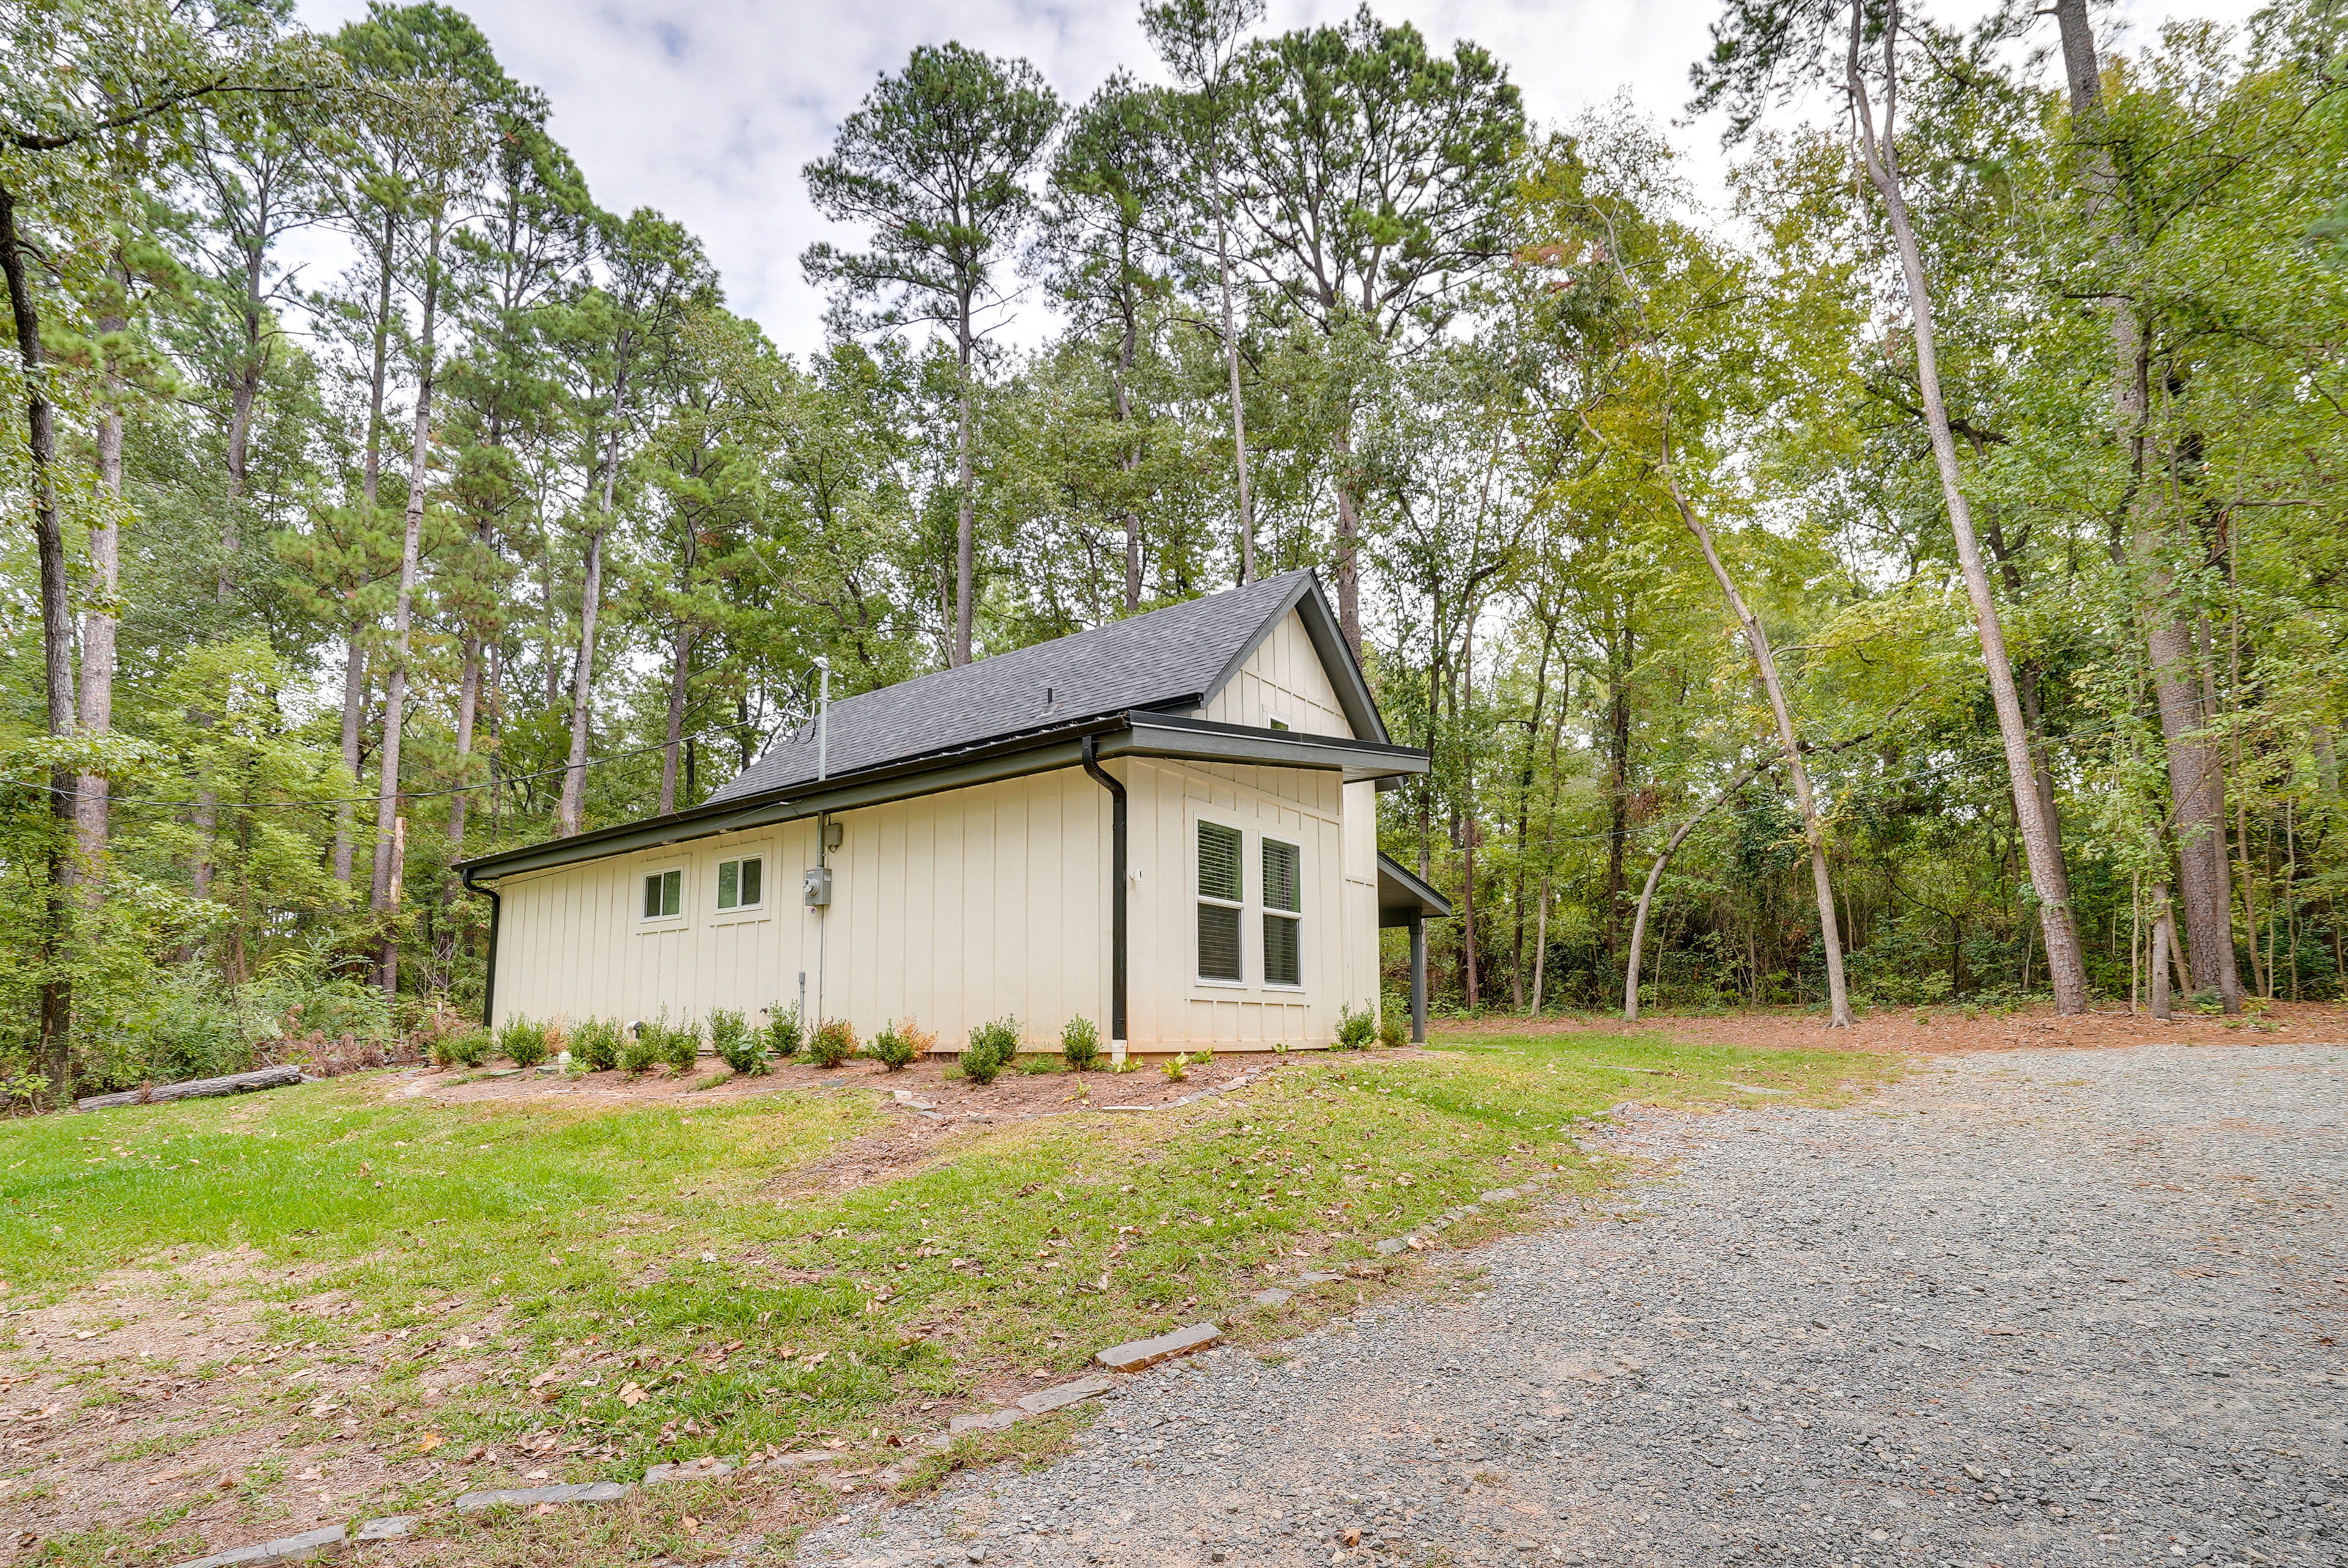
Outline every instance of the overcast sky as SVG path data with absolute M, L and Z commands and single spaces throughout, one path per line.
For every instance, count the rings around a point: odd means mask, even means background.
M 698 233 L 717 266 L 732 307 L 758 320 L 780 347 L 801 352 L 820 344 L 823 300 L 800 279 L 798 253 L 829 228 L 809 208 L 798 171 L 828 149 L 836 127 L 882 72 L 899 68 L 915 45 L 949 41 L 1034 61 L 1066 101 L 1081 101 L 1117 66 L 1156 77 L 1131 0 L 457 0 L 485 31 L 508 72 L 550 95 L 554 135 L 574 154 L 600 205 L 619 211 L 648 204 Z M 1413 20 L 1440 48 L 1465 36 L 1503 60 L 1535 119 L 1554 124 L 1623 91 L 1659 120 L 1677 117 L 1685 99 L 1688 66 L 1704 51 L 1715 0 L 1378 0 L 1378 15 Z M 2242 0 L 2122 0 L 2098 22 L 2108 32 L 2116 17 L 2142 43 L 2170 13 L 2234 21 L 2252 8 Z M 1270 0 L 1272 31 L 1343 17 L 1354 0 Z M 1701 188 L 1717 189 L 1717 125 L 1675 129 Z M 303 19 L 322 31 L 364 13 L 364 0 L 301 0 Z M 1926 8 L 1955 19 L 1983 8 L 1943 0 Z

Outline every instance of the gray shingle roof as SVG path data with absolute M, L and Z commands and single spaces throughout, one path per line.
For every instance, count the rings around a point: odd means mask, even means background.
M 1051 724 L 1136 709 L 1187 707 L 1202 700 L 1312 573 L 1287 573 L 1081 632 L 834 702 L 829 708 L 828 761 L 830 777 L 1000 738 Z M 816 779 L 818 746 L 811 723 L 778 736 L 752 765 L 710 796 L 710 804 L 780 790 Z

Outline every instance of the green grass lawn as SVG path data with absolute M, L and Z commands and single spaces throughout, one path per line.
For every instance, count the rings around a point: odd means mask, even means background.
M 861 1449 L 931 1430 L 973 1390 L 1011 1375 L 1076 1373 L 1100 1346 L 1210 1317 L 1248 1340 L 1273 1337 L 1335 1307 L 1307 1296 L 1274 1313 L 1247 1304 L 1266 1268 L 1340 1266 L 1478 1192 L 1541 1170 L 1560 1190 L 1596 1191 L 1610 1176 L 1573 1143 L 1571 1128 L 1619 1102 L 1740 1105 L 1841 1101 L 1897 1069 L 1889 1060 L 1842 1053 L 1682 1048 L 1649 1036 L 1451 1036 L 1425 1056 L 1313 1054 L 1242 1092 L 1151 1116 L 1058 1116 L 952 1132 L 918 1162 L 849 1192 L 792 1193 L 788 1178 L 891 1116 L 869 1085 L 597 1112 L 546 1103 L 387 1102 L 378 1073 L 262 1095 L 0 1123 L 0 1304 L 86 1303 L 101 1327 L 99 1279 L 132 1270 L 151 1311 L 231 1296 L 259 1308 L 264 1337 L 318 1367 L 340 1353 L 366 1374 L 340 1410 L 313 1416 L 315 1381 L 243 1376 L 233 1418 L 330 1448 L 347 1412 L 408 1455 L 417 1488 L 444 1493 L 459 1482 L 426 1458 L 552 1431 L 569 1450 L 554 1479 L 631 1478 L 657 1460 L 841 1440 Z M 1447 1247 L 1536 1220 L 1495 1213 L 1453 1228 Z M 84 1399 L 111 1398 L 105 1370 L 81 1378 Z M 0 1357 L 25 1361 L 12 1329 L 0 1329 Z

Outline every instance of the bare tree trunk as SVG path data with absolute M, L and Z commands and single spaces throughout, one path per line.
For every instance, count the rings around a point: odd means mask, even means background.
M 1885 103 L 1882 133 L 1877 136 L 1872 99 L 1859 67 L 1864 7 L 1855 0 L 1846 71 L 1864 164 L 1885 208 L 1900 259 L 1911 318 L 1920 388 L 1936 466 L 1971 605 L 2003 742 L 2018 826 L 2032 881 L 2036 893 L 2057 1014 L 2078 1014 L 2088 1006 L 2084 961 L 2056 827 L 2044 808 L 2038 786 L 2037 764 L 2020 706 L 1999 614 L 1962 486 L 1956 449 L 1938 374 L 1934 313 L 1919 247 L 1907 207 L 1891 137 L 1897 104 L 1898 5 L 1893 0 L 1884 36 Z
M 1253 581 L 1257 575 L 1254 525 L 1244 409 L 1232 298 L 1233 294 L 1226 221 L 1219 207 L 1216 221 L 1216 242 L 1219 269 L 1223 350 L 1226 365 L 1235 456 L 1235 471 L 1240 534 L 1241 585 Z
M 1476 899 L 1476 859 L 1478 815 L 1476 807 L 1475 753 L 1471 746 L 1463 764 L 1463 808 L 1460 834 L 1464 871 L 1461 906 L 1466 1008 L 1472 1016 L 1479 1006 L 1478 951 Z M 1466 622 L 1462 664 L 1463 701 L 1460 711 L 1472 718 L 1472 704 L 1474 616 L 1472 610 Z
M 2191 641 L 2176 610 L 2173 579 L 2159 560 L 2167 541 L 2147 487 L 2141 483 L 2149 439 L 2148 347 L 2134 299 L 2116 292 L 2102 301 L 2111 315 L 2114 359 L 2113 402 L 2117 436 L 2130 452 L 2133 476 L 2127 502 L 2136 564 L 2147 576 L 2143 610 L 2146 642 L 2160 718 L 2178 848 L 2178 883 L 2186 917 L 2186 947 L 2195 989 L 2217 991 L 2227 1012 L 2240 1012 L 2242 994 L 2231 941 L 2231 900 L 2225 851 L 2225 781 L 2216 745 L 2204 734 L 2208 717 L 2195 684 Z M 2054 0 L 2075 135 L 2099 139 L 2104 127 L 2099 58 L 2085 0 Z M 2116 212 L 2123 178 L 2108 147 L 2096 141 L 2085 160 L 2089 215 L 2111 256 L 2125 261 L 2131 246 Z M 2116 561 L 2127 562 L 2116 537 L 2113 547 Z
M 407 681 L 413 603 L 419 562 L 421 532 L 428 473 L 440 233 L 436 220 L 427 247 L 417 350 L 417 373 L 399 583 L 395 607 L 379 768 L 376 847 L 371 907 L 381 919 L 378 983 L 388 996 L 397 993 L 398 948 L 393 919 L 401 898 L 402 844 L 395 841 L 399 797 L 399 764 Z
M 2165 1021 L 2171 1018 L 2169 970 L 2171 961 L 2173 920 L 2168 886 L 2164 883 L 2156 883 L 2151 889 L 2154 916 L 2149 981 L 2149 999 L 2152 1016 Z
M 54 479 L 56 436 L 37 313 L 16 221 L 15 191 L 0 184 L 0 273 L 5 273 L 23 378 L 39 578 L 47 733 L 57 738 L 73 734 L 76 721 L 72 658 L 73 631 L 62 529 Z M 59 766 L 50 772 L 50 806 L 57 822 L 56 837 L 45 856 L 39 1002 L 36 1060 L 55 1095 L 69 1094 L 72 982 L 66 966 L 72 933 L 68 891 L 73 875 L 72 852 L 76 802 L 73 774 Z
M 346 630 L 341 736 L 342 759 L 355 788 L 360 776 L 363 714 L 366 686 L 366 661 L 358 621 L 355 619 Z M 347 798 L 337 805 L 333 862 L 335 879 L 347 886 L 354 876 L 355 804 Z
M 82 618 L 82 657 L 78 697 L 80 728 L 89 735 L 101 736 L 110 733 L 113 685 L 117 664 L 117 598 L 119 582 L 119 509 L 123 478 L 123 418 L 120 407 L 121 379 L 110 358 L 106 367 L 106 404 L 96 428 L 97 477 L 102 498 L 99 512 L 88 535 L 91 594 Z M 93 912 L 103 904 L 105 858 L 109 842 L 109 779 L 102 772 L 77 775 L 75 790 L 76 835 L 83 902 Z M 126 319 L 109 315 L 97 323 L 100 338 L 127 330 Z
M 692 641 L 692 629 L 680 620 L 675 631 L 672 647 L 672 662 L 663 768 L 656 815 L 667 815 L 676 809 L 676 789 L 687 693 L 688 663 Z
M 1120 298 L 1126 301 L 1118 359 L 1114 382 L 1114 414 L 1121 431 L 1131 420 L 1131 404 L 1128 382 L 1138 348 L 1138 323 L 1130 305 L 1130 289 L 1121 289 Z M 1129 615 L 1138 611 L 1141 603 L 1142 559 L 1140 515 L 1130 504 L 1129 489 L 1122 518 L 1125 546 L 1123 610 Z M 1139 462 L 1138 448 L 1128 433 L 1119 453 L 1119 466 L 1129 487 Z
M 1653 896 L 1668 864 L 1694 828 L 1711 813 L 1759 772 L 1766 764 L 1758 761 L 1747 764 L 1673 832 L 1650 870 L 1638 900 L 1628 948 L 1623 1009 L 1624 1020 L 1635 1021 L 1639 1016 L 1638 981 L 1647 923 Z
M 1683 521 L 1695 539 L 1744 633 L 1772 709 L 1780 744 L 1796 793 L 1808 845 L 1828 976 L 1831 1028 L 1849 1027 L 1852 1022 L 1844 974 L 1841 945 L 1822 828 L 1786 695 L 1765 630 L 1747 606 L 1719 556 L 1709 528 L 1694 511 L 1678 484 L 1666 434 L 1661 472 Z

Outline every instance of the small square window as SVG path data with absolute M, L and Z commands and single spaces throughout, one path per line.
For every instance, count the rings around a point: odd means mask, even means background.
M 762 905 L 763 857 L 746 856 L 718 863 L 716 878 L 716 907 L 721 911 L 755 908 Z
M 680 914 L 682 906 L 682 868 L 674 868 L 646 875 L 644 880 L 643 917 L 648 920 L 673 917 Z

